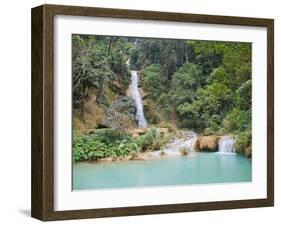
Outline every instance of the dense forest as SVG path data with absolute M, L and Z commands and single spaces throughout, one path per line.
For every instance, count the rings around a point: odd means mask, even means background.
M 189 129 L 203 135 L 219 135 L 230 134 L 236 138 L 236 148 L 238 152 L 251 151 L 251 44 L 245 43 L 157 39 L 73 35 L 72 42 L 73 108 L 74 150 L 74 159 L 78 161 L 126 154 L 153 148 L 159 148 L 168 140 L 157 134 L 156 127 L 168 127 L 171 131 Z M 131 82 L 130 70 L 138 71 L 140 78 L 144 113 L 151 129 L 145 134 L 135 139 L 125 132 L 128 128 L 137 128 L 134 100 L 128 96 L 128 89 Z M 88 151 L 85 155 L 84 145 L 88 145 Z

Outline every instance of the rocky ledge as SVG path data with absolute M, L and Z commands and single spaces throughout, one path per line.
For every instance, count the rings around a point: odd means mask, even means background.
M 219 143 L 220 136 L 212 135 L 210 136 L 202 136 L 198 137 L 195 143 L 194 144 L 194 150 L 199 151 L 205 151 L 214 152 L 218 150 L 218 141 Z

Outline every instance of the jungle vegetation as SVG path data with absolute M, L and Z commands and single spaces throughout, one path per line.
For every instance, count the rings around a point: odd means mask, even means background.
M 130 69 L 139 71 L 144 94 L 143 100 L 145 115 L 150 125 L 157 127 L 163 122 L 179 129 L 189 129 L 205 135 L 218 134 L 231 134 L 237 138 L 237 150 L 242 152 L 251 147 L 251 93 L 252 87 L 251 76 L 251 43 L 156 39 L 116 37 L 73 35 L 72 41 L 73 108 L 74 142 L 74 157 L 76 161 L 102 158 L 110 156 L 120 156 L 139 151 L 147 145 L 152 145 L 158 139 L 156 134 L 141 138 L 135 139 L 119 129 L 117 134 L 111 131 L 88 135 L 94 130 L 107 128 L 107 112 L 109 107 L 121 97 L 125 96 L 130 83 Z M 123 127 L 134 127 L 134 122 L 123 118 L 128 123 Z M 80 150 L 81 145 L 89 146 L 87 153 Z M 100 151 L 95 150 L 98 146 Z M 118 120 L 122 115 L 121 111 Z

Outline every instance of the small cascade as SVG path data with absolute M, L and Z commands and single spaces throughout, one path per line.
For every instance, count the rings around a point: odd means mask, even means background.
M 195 132 L 191 131 L 187 131 L 186 134 L 186 141 L 184 143 L 185 146 L 189 148 L 188 149 L 191 151 L 194 151 L 194 145 L 197 139 L 197 134 Z
M 235 139 L 232 138 L 228 136 L 223 136 L 219 141 L 219 152 L 222 153 L 235 153 L 236 151 L 235 146 L 236 142 Z
M 141 128 L 146 128 L 147 126 L 147 121 L 144 114 L 142 100 L 138 86 L 138 78 L 137 71 L 131 71 L 131 84 L 129 88 L 129 95 L 135 100 L 136 110 L 136 118 L 138 122 L 138 127 Z
M 193 146 L 197 139 L 197 134 L 192 131 L 187 131 L 186 133 L 185 131 L 185 136 L 186 137 L 173 140 L 167 144 L 165 148 L 164 148 L 160 151 L 153 151 L 151 155 L 158 158 L 162 151 L 168 156 L 179 156 L 183 154 L 180 151 L 180 149 L 186 147 L 190 153 L 190 151 L 194 151 Z
M 192 131 L 187 131 L 186 133 L 185 131 L 185 136 L 184 138 L 176 139 L 173 141 L 167 144 L 167 145 L 166 149 L 171 150 L 177 152 L 179 152 L 179 149 L 184 147 L 188 148 L 189 151 L 194 151 L 193 148 L 195 141 L 196 143 L 197 138 L 197 134 Z

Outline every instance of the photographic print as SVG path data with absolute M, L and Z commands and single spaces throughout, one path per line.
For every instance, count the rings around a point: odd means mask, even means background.
M 103 36 L 72 34 L 72 113 L 73 139 L 72 143 L 73 169 L 72 190 L 126 188 L 221 183 L 249 182 L 252 180 L 251 117 L 252 84 L 251 43 L 231 42 L 128 37 Z
M 31 216 L 42 221 L 156 214 L 274 206 L 274 19 L 150 11 L 55 5 L 42 5 L 32 9 L 32 113 Z

